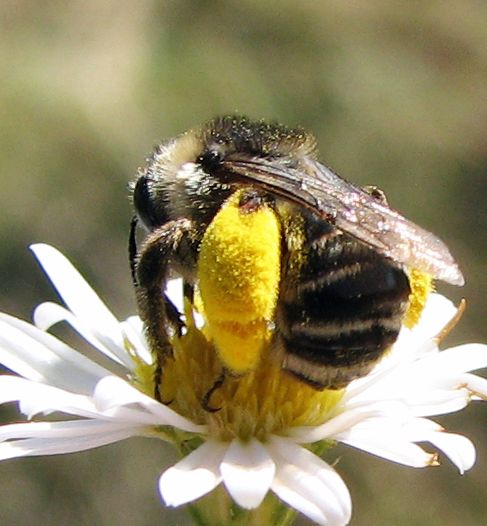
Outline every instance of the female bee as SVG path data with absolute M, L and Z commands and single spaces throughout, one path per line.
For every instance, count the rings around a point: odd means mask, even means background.
M 132 223 L 130 241 L 132 266 L 140 312 L 150 344 L 158 363 L 156 390 L 165 361 L 172 356 L 170 338 L 180 327 L 179 313 L 163 293 L 167 279 L 175 275 L 183 276 L 189 298 L 197 288 L 224 371 L 236 376 L 256 368 L 260 353 L 267 343 L 285 370 L 317 389 L 345 387 L 351 380 L 366 374 L 396 340 L 408 306 L 410 291 L 409 273 L 412 268 L 455 285 L 463 285 L 463 277 L 446 246 L 432 234 L 420 228 L 389 207 L 382 193 L 374 188 L 360 188 L 344 180 L 316 160 L 314 137 L 302 130 L 236 116 L 225 115 L 158 147 L 133 185 L 133 199 L 136 215 Z M 135 227 L 138 222 L 149 231 L 138 252 L 135 243 Z

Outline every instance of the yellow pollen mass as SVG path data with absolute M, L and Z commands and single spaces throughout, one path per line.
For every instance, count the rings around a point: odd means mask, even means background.
M 434 286 L 432 278 L 430 275 L 416 269 L 410 269 L 409 274 L 409 279 L 411 291 L 409 299 L 409 306 L 403 322 L 406 327 L 411 328 L 415 326 L 418 321 L 425 306 L 429 294 L 434 290 Z
M 235 374 L 242 374 L 252 370 L 257 366 L 263 349 L 270 336 L 269 326 L 273 319 L 279 291 L 281 234 L 279 221 L 272 209 L 265 204 L 249 210 L 238 205 L 243 192 L 235 192 L 223 206 L 205 232 L 201 245 L 198 263 L 199 293 L 207 323 L 208 333 L 224 366 Z

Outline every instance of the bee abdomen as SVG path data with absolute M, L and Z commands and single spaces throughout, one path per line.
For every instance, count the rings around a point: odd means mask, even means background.
M 367 373 L 397 339 L 407 307 L 410 290 L 409 281 L 405 273 L 396 265 L 367 247 L 344 236 L 339 235 L 308 248 L 310 252 L 298 278 L 291 284 L 286 284 L 282 287 L 279 307 L 278 326 L 279 337 L 285 351 L 283 367 L 316 388 L 341 388 L 354 379 Z
M 336 322 L 316 324 L 307 324 L 297 323 L 290 327 L 290 333 L 291 337 L 297 340 L 303 345 L 313 348 L 317 346 L 322 349 L 324 343 L 327 349 L 344 350 L 351 350 L 369 348 L 375 348 L 382 345 L 389 339 L 394 341 L 401 324 L 400 316 L 392 318 L 374 319 L 353 321 L 341 324 Z
M 349 322 L 341 324 L 333 323 L 296 323 L 291 326 L 287 334 L 281 334 L 281 340 L 286 352 L 287 359 L 284 367 L 311 384 L 324 388 L 340 388 L 352 380 L 367 373 L 377 362 L 396 340 L 401 327 L 402 311 L 396 316 L 390 318 L 359 320 L 353 323 Z

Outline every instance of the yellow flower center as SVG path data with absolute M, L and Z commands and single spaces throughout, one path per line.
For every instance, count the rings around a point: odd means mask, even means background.
M 214 346 L 205 334 L 205 330 L 198 330 L 190 315 L 187 333 L 174 341 L 174 359 L 168 362 L 163 374 L 162 400 L 170 402 L 170 407 L 195 422 L 208 424 L 210 436 L 226 440 L 236 437 L 244 439 L 252 437 L 256 437 L 263 440 L 268 434 L 278 434 L 292 427 L 302 425 L 317 425 L 323 422 L 331 409 L 341 398 L 343 392 L 329 390 L 317 391 L 284 371 L 275 357 L 271 346 L 267 345 L 262 351 L 258 368 L 237 377 L 226 376 L 221 386 L 212 394 L 209 404 L 215 411 L 211 412 L 203 408 L 202 401 L 221 374 L 222 365 Z

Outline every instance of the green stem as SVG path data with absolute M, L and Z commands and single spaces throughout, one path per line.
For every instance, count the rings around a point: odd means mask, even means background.
M 296 516 L 295 510 L 289 508 L 274 496 L 269 494 L 258 508 L 253 510 L 245 510 L 234 503 L 223 487 L 219 487 L 209 495 L 188 506 L 188 510 L 195 524 L 199 526 L 261 526 L 265 524 L 267 526 L 288 526 L 292 525 Z

